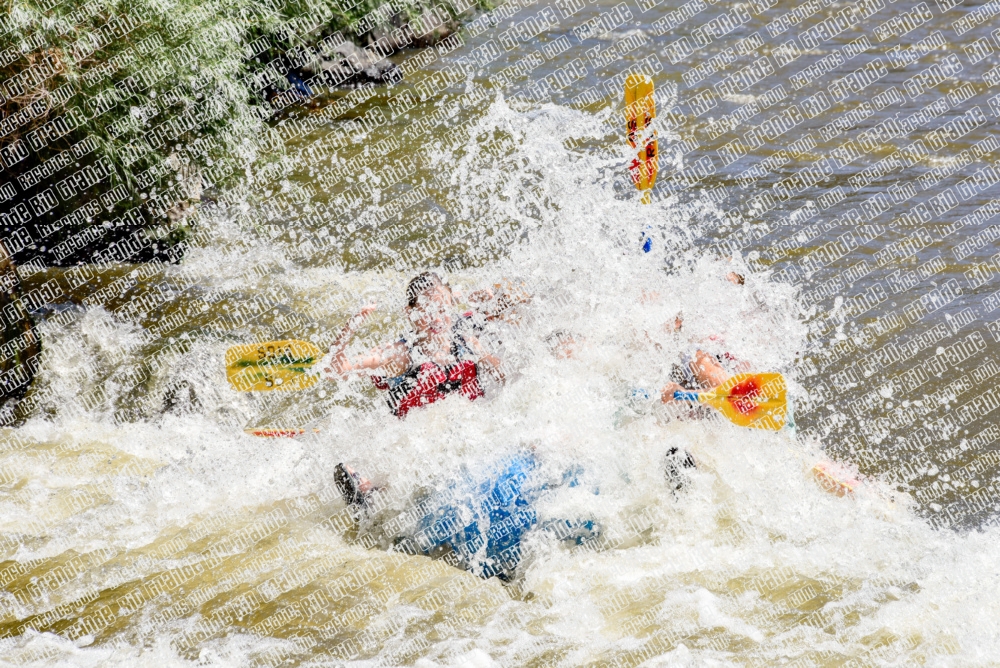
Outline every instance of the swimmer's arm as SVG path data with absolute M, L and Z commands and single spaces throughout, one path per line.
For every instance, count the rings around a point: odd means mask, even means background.
M 364 355 L 350 359 L 344 354 L 343 350 L 335 351 L 330 366 L 323 370 L 328 373 L 334 373 L 342 379 L 346 379 L 351 372 L 380 370 L 390 375 L 398 375 L 404 372 L 409 367 L 410 361 L 409 353 L 405 345 L 399 341 L 382 347 L 373 349 Z
M 729 375 L 726 371 L 713 356 L 700 349 L 696 351 L 695 360 L 691 362 L 690 366 L 696 380 L 704 387 L 713 389 L 724 383 L 728 380 Z
M 468 302 L 476 305 L 481 308 L 486 304 L 495 299 L 494 292 L 489 288 L 484 288 L 472 292 L 467 297 Z
M 729 379 L 729 375 L 714 357 L 702 350 L 697 350 L 694 361 L 690 362 L 690 368 L 699 384 L 707 391 L 713 390 L 724 383 Z M 674 391 L 686 391 L 682 386 L 674 382 L 668 382 L 661 391 L 661 402 L 670 403 L 675 401 L 674 396 Z
M 485 289 L 476 292 L 482 300 L 478 309 L 488 321 L 507 318 L 514 307 L 531 301 L 533 295 L 527 291 L 523 285 L 517 286 L 507 280 L 504 284 L 495 285 L 496 291 Z
M 675 402 L 674 395 L 675 391 L 686 391 L 682 386 L 675 382 L 671 381 L 666 384 L 661 391 L 661 402 L 666 404 Z
M 363 308 L 349 320 L 331 346 L 331 356 L 330 365 L 323 370 L 327 374 L 335 374 L 344 380 L 353 371 L 382 369 L 393 375 L 401 374 L 409 365 L 409 353 L 405 346 L 398 342 L 374 349 L 365 355 L 352 359 L 347 358 L 345 349 L 357 330 L 377 307 L 374 303 Z

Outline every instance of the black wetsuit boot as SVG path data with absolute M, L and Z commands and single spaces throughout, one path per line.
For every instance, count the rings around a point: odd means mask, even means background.
M 366 495 L 361 492 L 359 484 L 358 477 L 355 473 L 348 471 L 343 463 L 340 463 L 336 466 L 334 475 L 335 483 L 345 502 L 350 506 L 363 506 L 367 499 Z
M 680 449 L 676 447 L 672 447 L 666 452 L 665 463 L 665 475 L 668 486 L 672 487 L 673 492 L 679 490 L 691 479 L 685 474 L 685 469 L 697 468 L 692 456 L 685 450 Z

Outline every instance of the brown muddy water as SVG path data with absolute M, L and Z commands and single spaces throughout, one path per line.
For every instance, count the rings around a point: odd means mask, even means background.
M 288 152 L 203 208 L 196 243 L 180 266 L 98 266 L 33 273 L 24 287 L 56 294 L 41 314 L 46 358 L 19 425 L 0 434 L 0 665 L 148 666 L 943 665 L 992 665 L 1000 654 L 995 595 L 998 584 L 997 313 L 994 212 L 997 40 L 992 6 L 915 3 L 567 3 L 507 5 L 463 34 L 463 45 L 394 56 L 407 75 L 394 87 L 334 92 L 275 119 Z M 351 313 L 374 301 L 380 308 L 358 336 L 357 350 L 399 336 L 405 281 L 428 266 L 448 276 L 464 309 L 473 290 L 509 279 L 534 296 L 483 334 L 509 364 L 508 381 L 474 404 L 451 398 L 397 421 L 367 379 L 321 384 L 300 393 L 237 394 L 225 384 L 224 352 L 237 343 L 295 337 L 328 346 Z M 602 527 L 600 537 L 575 546 L 540 530 L 529 534 L 512 583 L 480 578 L 437 559 L 385 551 L 385 530 L 420 498 L 528 446 L 550 477 L 572 468 L 582 484 L 550 488 L 538 502 L 538 519 L 577 517 Z M 755 369 L 787 375 L 797 430 L 775 434 L 739 429 L 720 420 L 679 421 L 637 396 L 656 395 L 682 352 L 709 336 Z M 657 88 L 661 169 L 651 205 L 643 207 L 628 178 L 620 83 L 629 68 L 651 73 Z M 335 465 L 347 461 L 383 487 L 377 518 L 358 524 L 332 484 Z M 864 478 L 851 496 L 824 492 L 809 471 L 828 459 Z M 686 448 L 699 464 L 678 493 L 663 480 L 663 457 L 672 446 Z M 551 355 L 546 337 L 568 330 L 583 343 L 570 360 Z M 299 439 L 259 439 L 242 432 L 251 426 L 306 427 Z M 742 287 L 724 280 L 730 270 L 746 276 Z M 663 327 L 683 313 L 681 333 Z

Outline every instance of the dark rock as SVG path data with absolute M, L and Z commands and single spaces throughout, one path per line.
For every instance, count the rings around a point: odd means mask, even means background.
M 12 414 L 17 401 L 26 393 L 36 373 L 41 345 L 34 328 L 32 320 L 21 298 L 21 284 L 13 262 L 4 245 L 0 239 L 0 418 L 6 418 Z
M 368 85 L 391 85 L 402 80 L 402 71 L 387 57 L 406 48 L 421 48 L 437 44 L 457 31 L 459 24 L 440 9 L 427 11 L 414 21 L 410 21 L 401 14 L 395 13 L 387 21 L 371 27 L 358 38 L 365 46 L 360 47 L 339 31 L 327 36 L 317 46 L 316 57 L 300 66 L 301 75 L 295 73 L 296 78 L 316 77 L 328 86 L 353 87 Z M 418 34 L 414 32 L 413 25 L 426 27 Z M 290 75 L 288 81 L 295 87 L 299 86 Z
M 192 216 L 203 193 L 203 179 L 197 166 L 183 162 L 176 154 L 170 154 L 162 164 L 161 171 L 169 176 L 170 187 L 153 197 L 127 209 L 102 207 L 99 203 L 100 190 L 75 198 L 74 203 L 84 215 L 62 218 L 47 214 L 17 223 L 0 226 L 0 235 L 13 262 L 24 270 L 49 266 L 72 267 L 82 263 L 105 262 L 139 263 L 146 262 L 178 262 L 185 249 L 183 241 Z
M 343 37 L 342 33 L 335 33 L 332 37 L 324 40 L 322 52 L 319 57 L 301 67 L 307 77 L 316 76 L 324 85 L 349 87 L 373 84 L 386 85 L 398 82 L 402 77 L 402 73 L 397 66 L 385 57 L 396 50 L 394 42 L 391 49 L 379 48 L 362 48 Z
M 380 45 L 391 48 L 394 52 L 409 48 L 423 48 L 436 45 L 446 38 L 457 32 L 461 24 L 452 18 L 441 8 L 426 11 L 416 19 L 411 21 L 398 12 L 388 22 L 372 28 L 361 40 L 367 47 Z M 421 31 L 418 35 L 414 30 L 415 25 Z

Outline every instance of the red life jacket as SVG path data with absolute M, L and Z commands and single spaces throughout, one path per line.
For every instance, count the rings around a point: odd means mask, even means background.
M 451 353 L 458 361 L 452 365 L 444 367 L 433 362 L 426 362 L 418 366 L 413 367 L 401 375 L 389 378 L 372 376 L 371 380 L 377 388 L 388 392 L 387 402 L 390 408 L 397 417 L 403 418 L 411 408 L 431 404 L 457 391 L 470 400 L 474 400 L 485 395 L 478 381 L 476 364 L 468 359 L 462 361 L 460 357 L 472 354 L 458 330 L 464 322 L 461 321 L 454 326 Z M 473 313 L 463 314 L 463 320 L 468 320 Z
M 457 391 L 470 400 L 474 400 L 485 395 L 478 381 L 477 370 L 474 362 L 466 360 L 444 368 L 434 362 L 427 362 L 403 375 L 392 378 L 371 377 L 373 384 L 379 389 L 389 392 L 388 402 L 395 415 L 401 419 L 413 408 L 433 403 Z

